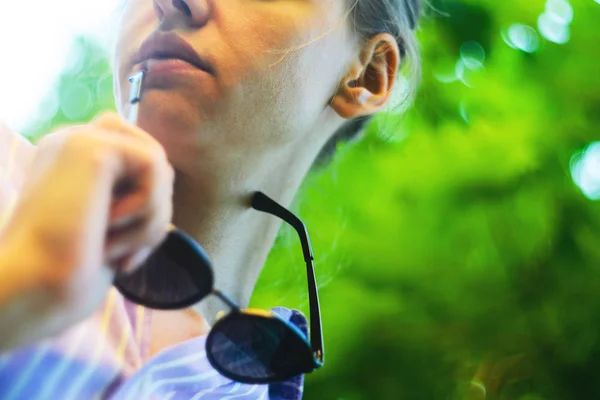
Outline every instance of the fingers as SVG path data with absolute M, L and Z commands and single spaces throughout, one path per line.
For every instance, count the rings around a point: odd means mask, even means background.
M 151 165 L 137 180 L 137 186 L 129 193 L 124 194 L 123 198 L 116 199 L 113 203 L 114 210 L 112 213 L 114 222 L 110 225 L 107 234 L 107 247 L 117 246 L 122 247 L 136 248 L 146 246 L 154 246 L 161 242 L 167 232 L 172 215 L 173 170 L 159 163 L 152 164 L 150 160 Z
M 155 163 L 146 163 L 146 166 L 153 167 L 153 170 L 146 171 L 151 179 L 155 182 L 169 182 L 171 185 L 174 174 L 172 168 L 168 162 L 166 154 L 161 144 L 150 135 L 142 130 L 131 124 L 118 115 L 113 113 L 108 113 L 102 115 L 94 120 L 93 125 L 99 128 L 105 130 L 131 138 L 136 139 L 140 141 L 141 148 L 146 154 L 142 155 L 142 159 L 149 156 Z M 156 196 L 160 197 L 165 191 L 171 188 L 160 187 L 156 186 L 152 200 L 156 201 Z M 121 181 L 122 186 L 118 187 L 117 192 L 131 190 L 131 182 Z M 123 208 L 127 209 L 127 203 L 121 202 L 115 209 L 116 216 L 124 211 Z M 131 197 L 128 200 L 135 203 L 135 198 Z M 152 202 L 148 205 L 152 206 Z
M 111 223 L 107 245 L 112 245 L 114 241 L 122 244 L 129 243 L 133 245 L 145 243 L 152 246 L 158 244 L 167 231 L 172 214 L 172 200 L 174 173 L 164 155 L 156 154 L 156 148 L 141 148 L 130 149 L 131 153 L 127 156 L 136 157 L 137 168 L 130 168 L 118 179 L 130 183 L 114 197 L 111 207 Z
M 105 130 L 129 135 L 137 138 L 147 143 L 148 145 L 162 148 L 162 145 L 154 138 L 149 134 L 138 127 L 132 124 L 116 113 L 103 113 L 92 121 L 92 125 Z
M 155 247 L 163 241 L 167 233 L 172 214 L 172 197 L 174 174 L 173 169 L 168 162 L 163 147 L 152 136 L 132 125 L 116 114 L 106 114 L 94 120 L 94 125 L 104 130 L 139 141 L 140 147 L 134 151 L 137 158 L 136 162 L 143 162 L 134 170 L 130 170 L 130 174 L 123 175 L 126 185 L 119 188 L 117 195 L 114 199 L 111 214 L 112 224 L 107 236 L 107 262 L 111 265 L 124 269 L 129 272 L 145 261 Z
M 110 239 L 111 246 L 107 252 L 106 260 L 106 264 L 116 269 L 121 270 L 127 273 L 133 272 L 135 268 L 142 264 L 151 253 L 165 238 L 167 234 L 162 218 L 154 217 L 150 217 L 133 226 Z
M 96 208 L 106 208 L 105 227 L 104 259 L 106 263 L 114 267 L 122 267 L 122 263 L 131 264 L 140 263 L 148 253 L 165 238 L 172 215 L 172 197 L 174 173 L 163 148 L 152 136 L 130 124 L 118 116 L 109 114 L 98 118 L 90 125 L 67 129 L 51 136 L 44 145 L 58 147 L 61 159 L 66 168 L 78 171 L 89 169 L 87 185 L 97 187 L 93 191 L 108 197 L 104 206 L 100 205 L 101 201 L 97 201 Z M 76 180 L 81 181 L 83 175 L 78 173 Z M 95 210 L 96 216 L 102 210 Z

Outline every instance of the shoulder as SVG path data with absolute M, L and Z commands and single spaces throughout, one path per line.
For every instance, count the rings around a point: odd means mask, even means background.
M 278 314 L 282 318 L 287 321 L 291 323 L 303 332 L 305 336 L 308 336 L 308 321 L 305 315 L 301 311 L 293 309 L 288 309 L 284 307 L 276 307 L 271 310 Z
M 303 398 L 304 382 L 304 375 L 299 375 L 286 381 L 271 383 L 269 386 L 269 396 L 271 400 L 300 400 Z M 308 338 L 308 322 L 306 316 L 300 311 L 283 307 L 276 307 L 271 310 L 277 314 L 282 318 L 295 326 Z

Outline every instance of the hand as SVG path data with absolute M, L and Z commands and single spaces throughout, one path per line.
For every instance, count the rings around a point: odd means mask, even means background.
M 10 214 L 13 206 L 15 198 L 20 191 L 24 180 L 30 168 L 31 163 L 35 156 L 35 146 L 28 141 L 25 137 L 13 132 L 0 121 L 0 229 L 1 231 Z
M 51 330 L 61 330 L 88 316 L 98 308 L 112 284 L 116 269 L 133 270 L 164 239 L 172 214 L 172 195 L 174 174 L 161 145 L 148 134 L 116 115 L 111 114 L 100 117 L 88 125 L 70 128 L 48 136 L 40 141 L 19 201 L 6 229 L 6 248 L 21 249 L 7 253 L 18 255 L 20 265 L 27 266 L 26 276 L 34 277 L 36 283 L 30 290 L 45 293 L 53 313 Z

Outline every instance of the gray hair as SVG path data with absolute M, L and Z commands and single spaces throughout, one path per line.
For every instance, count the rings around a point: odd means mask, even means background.
M 411 103 L 415 96 L 421 73 L 421 60 L 415 31 L 422 11 L 422 0 L 349 0 L 353 2 L 350 7 L 351 22 L 355 32 L 362 43 L 366 43 L 370 38 L 380 33 L 389 33 L 396 38 L 402 57 L 400 77 L 407 85 L 396 85 L 396 102 L 401 108 L 405 108 Z M 339 143 L 356 139 L 374 115 L 351 119 L 341 126 L 323 147 L 315 162 L 315 166 L 322 166 L 333 156 Z

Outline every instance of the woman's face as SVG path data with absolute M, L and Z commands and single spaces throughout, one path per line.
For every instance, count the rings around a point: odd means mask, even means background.
M 314 132 L 331 120 L 332 111 L 328 105 L 355 54 L 355 43 L 345 18 L 347 11 L 345 0 L 128 0 L 119 26 L 115 57 L 115 89 L 117 105 L 127 117 L 130 85 L 128 78 L 141 67 L 140 61 L 150 58 L 139 115 L 139 125 L 157 138 L 165 147 L 175 167 L 197 162 L 200 156 L 228 153 L 232 157 L 243 157 L 277 147 L 294 148 L 299 142 L 307 140 L 327 140 Z M 186 41 L 194 52 L 187 51 L 185 57 L 199 57 L 204 64 L 205 71 L 179 61 L 159 59 L 183 56 L 185 52 L 175 44 L 177 40 Z M 140 46 L 147 40 L 157 40 L 139 57 Z

